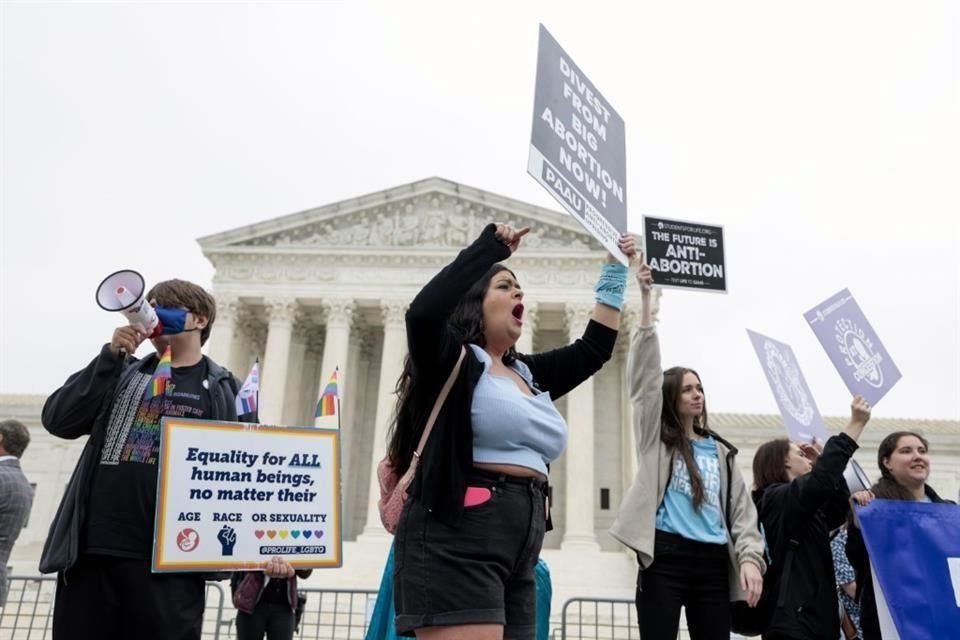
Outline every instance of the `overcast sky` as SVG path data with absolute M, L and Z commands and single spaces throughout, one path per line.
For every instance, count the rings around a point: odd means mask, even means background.
M 669 291 L 664 293 L 661 332 L 665 364 L 685 364 L 701 371 L 712 411 L 777 412 L 744 328 L 791 343 L 823 414 L 846 414 L 849 394 L 801 314 L 845 286 L 851 289 L 904 376 L 874 412 L 885 417 L 960 418 L 960 114 L 960 2 L 760 2 L 585 2 L 185 3 L 2 3 L 2 326 L 0 330 L 0 393 L 48 393 L 93 357 L 119 320 L 95 306 L 92 292 L 104 275 L 119 268 L 137 268 L 150 284 L 176 275 L 209 286 L 214 272 L 195 242 L 198 237 L 436 175 L 541 206 L 560 208 L 525 172 L 532 114 L 538 23 L 543 23 L 626 121 L 629 220 L 638 232 L 643 213 L 725 225 L 729 295 Z

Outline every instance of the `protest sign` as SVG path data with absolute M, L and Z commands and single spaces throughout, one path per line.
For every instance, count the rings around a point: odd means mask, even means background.
M 811 442 L 814 438 L 825 443 L 827 436 L 826 428 L 799 366 L 790 346 L 786 344 L 746 329 L 774 395 L 783 420 L 791 439 L 797 442 Z
M 275 555 L 283 556 L 296 568 L 340 567 L 342 546 L 339 462 L 339 432 L 334 429 L 278 427 L 164 417 L 162 423 L 153 561 L 153 571 L 218 571 L 251 569 Z
M 861 395 L 872 404 L 876 404 L 902 376 L 848 289 L 844 289 L 804 314 L 805 318 L 851 392 L 855 395 Z
M 693 222 L 643 216 L 645 257 L 651 268 L 654 284 L 662 287 L 695 289 L 716 292 L 727 292 L 722 227 Z
M 629 262 L 616 245 L 620 235 L 627 231 L 627 204 L 624 121 L 541 23 L 540 28 L 532 132 L 528 166 L 528 172 L 576 219 L 609 251 L 624 263 Z
M 950 504 L 936 504 L 913 501 L 877 500 L 856 511 L 870 558 L 882 635 L 885 640 L 937 640 L 956 637 L 960 624 L 960 535 L 960 507 Z

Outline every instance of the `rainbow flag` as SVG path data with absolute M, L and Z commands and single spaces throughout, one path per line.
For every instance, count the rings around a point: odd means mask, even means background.
M 167 346 L 147 387 L 146 398 L 151 399 L 166 393 L 168 385 L 172 378 L 172 356 L 171 347 Z
M 338 397 L 338 385 L 337 381 L 338 371 L 338 366 L 332 374 L 324 390 L 321 395 L 316 408 L 315 417 L 322 417 L 336 415 L 336 401 Z

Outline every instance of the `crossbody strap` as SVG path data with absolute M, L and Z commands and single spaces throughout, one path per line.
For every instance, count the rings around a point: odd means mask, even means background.
M 434 425 L 445 400 L 449 393 L 457 377 L 466 353 L 466 349 L 462 346 L 460 355 L 444 385 L 441 390 L 430 414 L 419 442 L 416 450 L 413 455 L 419 459 Z

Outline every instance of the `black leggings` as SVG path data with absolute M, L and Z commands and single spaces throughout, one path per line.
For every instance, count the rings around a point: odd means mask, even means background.
M 730 608 L 728 574 L 728 552 L 725 544 L 710 544 L 688 540 L 678 535 L 656 530 L 654 560 L 651 566 L 639 572 L 636 599 L 641 639 L 646 640 L 677 640 L 681 606 L 685 609 L 691 640 L 730 640 Z

